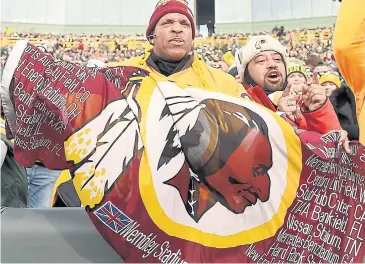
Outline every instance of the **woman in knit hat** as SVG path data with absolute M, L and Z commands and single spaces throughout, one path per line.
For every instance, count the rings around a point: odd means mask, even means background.
M 326 95 L 329 96 L 331 95 L 333 91 L 341 87 L 341 82 L 338 76 L 334 73 L 329 72 L 324 74 L 320 77 L 320 85 L 324 87 L 326 91 Z
M 340 79 L 335 73 L 329 72 L 322 75 L 319 81 L 321 85 L 325 88 L 326 94 L 329 98 L 333 106 L 342 127 L 342 128 L 348 132 L 348 136 L 350 140 L 359 140 L 359 128 L 357 119 L 356 114 L 356 103 L 354 95 L 349 87 L 344 83 L 342 84 Z

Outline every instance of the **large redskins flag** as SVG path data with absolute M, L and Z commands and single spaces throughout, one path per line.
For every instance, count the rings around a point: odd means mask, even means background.
M 1 89 L 2 109 L 6 119 L 8 136 L 14 138 L 16 159 L 24 166 L 31 166 L 38 160 L 51 169 L 69 169 L 76 189 L 82 203 L 98 231 L 126 262 L 154 262 L 173 263 L 206 262 L 307 263 L 354 263 L 363 261 L 365 251 L 365 148 L 357 142 L 351 142 L 352 155 L 348 155 L 338 145 L 339 133 L 333 133 L 323 137 L 313 132 L 295 131 L 278 115 L 246 99 L 229 97 L 200 87 L 193 87 L 187 83 L 177 83 L 134 67 L 98 68 L 87 68 L 54 59 L 26 41 L 19 41 L 12 50 L 4 71 Z

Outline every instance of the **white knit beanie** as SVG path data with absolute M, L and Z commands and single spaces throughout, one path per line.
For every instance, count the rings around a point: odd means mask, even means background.
M 246 45 L 242 47 L 236 52 L 235 56 L 236 64 L 238 67 L 238 72 L 240 76 L 244 76 L 245 70 L 248 63 L 260 53 L 264 51 L 274 51 L 279 53 L 282 57 L 286 66 L 286 57 L 287 59 L 285 47 L 281 45 L 279 41 L 268 35 L 260 35 L 258 36 L 252 36 L 248 41 Z

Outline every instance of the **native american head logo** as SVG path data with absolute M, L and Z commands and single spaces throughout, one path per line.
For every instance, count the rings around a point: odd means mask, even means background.
M 168 138 L 173 139 L 180 133 L 180 145 L 168 139 L 159 161 L 159 167 L 167 163 L 178 154 L 183 152 L 186 160 L 185 171 L 187 166 L 190 173 L 190 177 L 185 173 L 180 173 L 164 183 L 178 189 L 188 214 L 198 223 L 200 219 L 214 204 L 219 203 L 235 214 L 243 213 L 248 206 L 255 205 L 258 200 L 264 202 L 268 201 L 270 194 L 270 177 L 268 172 L 272 165 L 272 149 L 268 137 L 268 128 L 265 122 L 259 115 L 247 108 L 233 103 L 215 99 L 206 99 L 183 113 L 178 111 L 180 123 L 186 117 L 191 120 L 192 112 L 196 112 L 197 119 L 181 131 L 174 125 L 170 130 Z M 169 111 L 174 111 L 174 107 L 167 104 Z M 163 111 L 162 115 L 167 115 Z
M 265 45 L 267 41 L 265 39 L 261 39 L 261 40 L 256 41 L 255 46 L 256 49 L 260 50 L 263 44 L 264 45 Z

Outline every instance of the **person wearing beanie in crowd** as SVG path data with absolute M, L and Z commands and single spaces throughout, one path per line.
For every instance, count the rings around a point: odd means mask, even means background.
M 328 97 L 332 94 L 333 91 L 341 87 L 341 81 L 340 79 L 336 74 L 331 72 L 327 72 L 320 77 L 319 84 L 323 87 L 325 88 L 325 92 Z
M 225 72 L 234 77 L 238 83 L 241 83 L 242 81 L 240 75 L 238 74 L 238 70 L 236 65 L 235 62 L 236 62 L 235 59 L 234 54 L 233 56 L 232 51 L 228 51 L 222 56 L 222 60 L 219 65 L 220 65 L 220 69 L 224 72 Z
M 231 76 L 217 69 L 212 68 L 198 58 L 194 52 L 193 41 L 195 37 L 195 20 L 186 0 L 161 0 L 158 3 L 150 19 L 146 34 L 148 40 L 152 46 L 151 50 L 147 51 L 145 55 L 123 62 L 122 66 L 135 66 L 146 70 L 168 80 L 202 88 L 210 91 L 222 93 L 232 96 L 239 97 L 245 92 L 244 88 Z
M 231 51 L 227 51 L 222 57 L 222 59 L 219 64 L 220 65 L 220 69 L 224 72 L 228 73 L 229 69 L 235 64 L 235 59 Z
M 317 132 L 323 134 L 333 130 L 342 130 L 332 105 L 327 98 L 321 86 L 316 83 L 309 86 L 302 84 L 302 94 L 300 97 L 290 93 L 291 83 L 287 84 L 286 53 L 285 48 L 281 45 L 279 41 L 267 35 L 259 35 L 251 38 L 246 45 L 239 50 L 236 55 L 236 62 L 239 67 L 239 72 L 243 79 L 243 83 L 248 93 L 254 101 L 280 114 L 284 114 L 285 119 L 294 127 Z M 279 91 L 285 91 L 279 101 L 277 108 L 270 99 L 270 95 Z
M 333 42 L 336 62 L 342 76 L 354 94 L 356 105 L 356 113 L 359 126 L 359 141 L 365 146 L 365 36 L 365 0 L 345 0 L 347 1 L 342 1 L 337 18 Z
M 358 123 L 356 115 L 355 98 L 351 90 L 345 83 L 341 85 L 341 80 L 335 73 L 329 72 L 322 75 L 319 81 L 320 85 L 325 88 L 326 94 L 329 98 L 333 106 L 342 127 L 342 128 L 348 132 L 348 136 L 350 140 L 359 140 L 359 130 Z
M 293 84 L 291 85 L 296 87 L 294 88 L 301 88 L 302 85 L 307 84 L 307 77 L 308 79 L 307 72 L 305 66 L 298 64 L 290 64 L 288 65 L 287 74 L 287 82 Z M 301 94 L 302 91 L 299 89 L 291 89 L 297 94 Z

